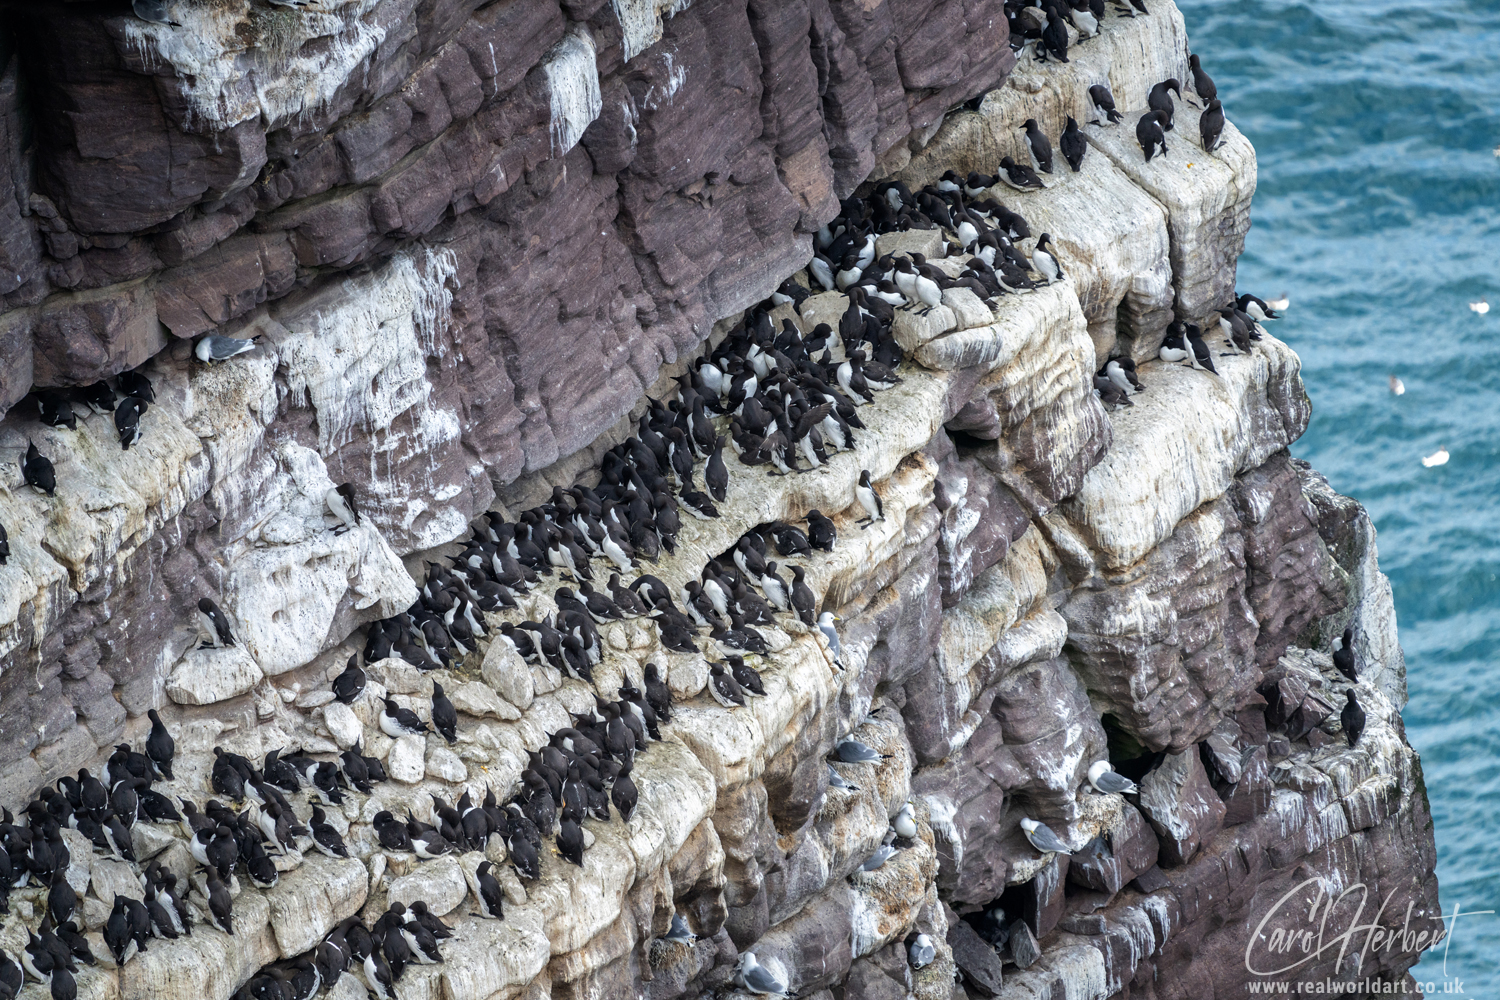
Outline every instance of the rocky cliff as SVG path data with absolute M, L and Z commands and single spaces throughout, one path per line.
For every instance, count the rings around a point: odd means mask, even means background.
M 180 830 L 140 821 L 131 866 L 64 829 L 79 917 L 100 963 L 78 969 L 79 996 L 229 998 L 264 967 L 309 953 L 340 922 L 420 899 L 455 927 L 440 964 L 411 965 L 398 985 L 405 1000 L 644 996 L 661 999 L 735 990 L 746 951 L 801 997 L 1228 997 L 1288 960 L 1246 960 L 1274 925 L 1257 926 L 1287 893 L 1361 890 L 1414 931 L 1438 927 L 1432 834 L 1419 762 L 1401 730 L 1405 669 L 1369 517 L 1287 453 L 1311 414 L 1293 351 L 1269 335 L 1210 375 L 1154 359 L 1172 318 L 1209 324 L 1231 297 L 1256 179 L 1253 148 L 1231 125 L 1212 154 L 1200 146 L 1193 104 L 1181 101 L 1168 155 L 1145 162 L 1132 132 L 1153 83 L 1188 76 L 1185 25 L 1166 0 L 1133 19 L 1114 12 L 1061 63 L 1015 53 L 999 0 L 329 0 L 302 9 L 242 0 L 167 0 L 171 25 L 67 2 L 4 14 L 0 223 L 0 516 L 11 554 L 0 570 L 0 803 L 18 811 L 42 787 L 144 739 L 156 708 L 178 743 L 170 796 L 207 800 L 214 746 L 249 757 L 297 747 L 323 762 L 358 744 L 391 778 L 327 811 L 352 857 L 288 851 L 273 889 L 235 880 L 233 936 L 205 925 L 114 966 L 101 934 L 116 895 L 136 896 L 149 860 L 206 892 Z M 644 620 L 604 624 L 592 685 L 489 640 L 443 671 L 380 658 L 361 699 L 336 703 L 328 684 L 488 510 L 513 520 L 563 486 L 598 482 L 600 461 L 684 370 L 809 261 L 818 230 L 877 180 L 921 186 L 1027 155 L 1021 122 L 1034 117 L 1049 136 L 1097 117 L 1087 87 L 1107 82 L 1126 122 L 1083 126 L 1089 149 L 1078 173 L 1060 164 L 1042 191 L 994 193 L 1055 241 L 1067 278 L 990 302 L 953 288 L 926 314 L 897 310 L 902 382 L 858 410 L 866 430 L 817 471 L 779 478 L 729 457 L 729 495 L 709 521 L 685 517 L 675 551 L 640 567 L 678 590 L 754 528 L 823 510 L 839 525 L 834 551 L 798 559 L 819 608 L 839 617 L 837 663 L 820 631 L 781 615 L 758 662 L 767 694 L 730 709 L 709 697 L 710 656 L 671 652 Z M 537 880 L 500 865 L 504 920 L 475 917 L 479 851 L 430 859 L 383 848 L 370 823 L 382 809 L 434 822 L 433 798 L 511 796 L 531 753 L 650 664 L 660 667 L 678 708 L 635 765 L 636 814 L 586 822 L 582 867 L 545 852 Z M 156 395 L 127 451 L 110 416 L 78 405 L 77 429 L 40 423 L 34 390 L 85 387 L 133 370 L 149 376 Z M 1401 980 L 1421 946 L 1396 939 L 1351 961 L 1330 947 L 1294 976 Z M 427 715 L 436 680 L 459 709 L 458 742 L 382 733 L 380 694 Z M 1328 651 L 1352 627 L 1365 734 L 1348 748 L 1337 715 L 1346 687 Z M 1134 358 L 1146 390 L 1106 412 L 1090 380 L 1106 357 Z M 47 907 L 47 889 L 16 887 L 0 941 L 17 956 Z M 771 310 L 775 325 L 839 327 L 847 298 L 828 291 Z M 941 230 L 881 235 L 878 253 L 921 254 L 958 273 Z M 207 595 L 226 611 L 238 645 L 201 650 L 193 606 Z M 213 366 L 194 359 L 194 337 L 256 337 L 255 350 Z M 882 867 L 861 870 L 908 802 L 918 829 Z M 55 497 L 20 484 L 28 439 L 56 465 Z M 1141 784 L 1139 795 L 1094 794 L 1085 773 L 1102 758 Z M 555 614 L 555 576 L 487 625 Z M 364 523 L 336 532 L 323 497 L 349 481 Z M 1040 855 L 1021 834 L 1023 816 L 1047 823 L 1072 852 Z M 877 763 L 829 765 L 833 744 L 850 733 L 882 755 Z M 870 471 L 886 517 L 863 527 L 854 483 Z M 935 960 L 913 969 L 906 945 L 919 932 L 935 942 Z M 364 995 L 353 971 L 328 986 L 335 997 Z M 677 913 L 697 938 L 662 940 Z

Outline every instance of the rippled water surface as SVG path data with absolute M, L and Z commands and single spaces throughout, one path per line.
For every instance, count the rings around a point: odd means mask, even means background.
M 1495 0 L 1326 0 L 1317 4 L 1240 0 L 1180 0 L 1193 45 L 1216 82 L 1228 114 L 1259 151 L 1259 182 L 1247 250 L 1240 262 L 1240 288 L 1268 297 L 1285 289 L 1293 307 L 1274 332 L 1298 350 L 1315 411 L 1310 430 L 1293 450 L 1366 505 L 1377 524 L 1382 567 L 1392 580 L 1409 675 L 1408 737 L 1422 755 L 1435 825 L 1444 909 L 1500 910 L 1500 432 L 1500 115 L 1500 3 Z M 1500 999 L 1500 919 L 1499 915 L 1460 919 L 1447 956 L 1448 984 L 1463 980 L 1461 996 Z M 1416 969 L 1418 979 L 1444 983 L 1442 954 L 1434 954 Z M 1443 447 L 1452 455 L 1447 465 L 1425 469 L 1420 460 Z M 1467 304 L 1484 297 L 1496 306 L 1488 315 L 1476 315 Z M 1387 386 L 1392 373 L 1405 382 L 1406 394 L 1394 397 Z

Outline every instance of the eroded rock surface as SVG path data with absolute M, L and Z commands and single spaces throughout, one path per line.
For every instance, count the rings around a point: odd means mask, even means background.
M 1400 729 L 1405 669 L 1369 517 L 1286 452 L 1310 416 L 1295 352 L 1270 335 L 1212 376 L 1154 360 L 1171 318 L 1204 322 L 1230 297 L 1256 179 L 1253 149 L 1231 125 L 1215 154 L 1196 148 L 1196 108 L 1180 103 L 1171 157 L 1144 164 L 1131 129 L 1152 83 L 1186 73 L 1182 16 L 1163 0 L 1144 18 L 1109 16 L 1066 65 L 1013 54 L 999 2 L 331 1 L 317 9 L 168 0 L 181 29 L 91 11 L 14 14 L 18 48 L 0 81 L 0 295 L 0 402 L 141 368 L 157 387 L 138 445 L 121 452 L 110 416 L 81 410 L 78 430 L 43 426 L 17 406 L 0 423 L 0 513 L 12 554 L 0 571 L 0 801 L 9 806 L 146 733 L 155 707 L 178 738 L 177 775 L 161 791 L 204 801 L 215 746 L 251 757 L 296 746 L 324 761 L 355 745 L 391 778 L 326 810 L 352 858 L 288 851 L 274 890 L 235 882 L 235 936 L 210 929 L 80 974 L 80 997 L 228 998 L 265 964 L 301 955 L 341 920 L 421 899 L 455 926 L 441 964 L 412 966 L 400 982 L 406 1000 L 712 995 L 729 988 L 744 951 L 804 997 L 1207 997 L 1243 991 L 1249 929 L 1295 886 L 1364 887 L 1428 931 L 1439 926 L 1432 840 L 1419 762 Z M 957 288 L 927 315 L 899 315 L 903 382 L 858 411 L 869 429 L 818 472 L 781 478 L 733 461 L 719 519 L 692 520 L 651 572 L 677 590 L 755 526 L 821 509 L 839 524 L 836 551 L 800 561 L 819 608 L 839 615 L 840 664 L 817 632 L 780 615 L 759 667 L 768 693 L 731 712 L 707 696 L 707 659 L 664 650 L 644 622 L 607 623 L 592 687 L 493 642 L 429 675 L 394 657 L 369 665 L 365 695 L 345 705 L 327 690 L 371 623 L 410 606 L 423 570 L 487 508 L 514 512 L 583 477 L 692 357 L 808 260 L 812 235 L 864 181 L 894 176 L 914 186 L 1025 156 L 1018 123 L 1032 116 L 1055 138 L 1071 114 L 1090 141 L 1080 173 L 1059 164 L 1043 192 L 991 191 L 1057 242 L 1067 279 L 990 305 Z M 518 879 L 500 845 L 434 860 L 381 848 L 370 823 L 382 809 L 431 821 L 435 798 L 507 796 L 546 737 L 644 673 L 658 665 L 679 707 L 632 773 L 641 798 L 630 822 L 589 820 L 581 869 L 544 850 L 539 880 Z M 82 926 L 97 938 L 115 894 L 138 892 L 136 870 L 69 835 Z M 380 731 L 381 697 L 428 717 L 435 680 L 460 712 L 458 742 Z M 1327 651 L 1352 626 L 1366 733 L 1349 748 L 1334 709 L 1348 687 Z M 1108 356 L 1134 357 L 1147 390 L 1108 413 L 1089 380 Z M 135 852 L 205 890 L 177 831 L 142 823 Z M 205 594 L 219 601 L 240 642 L 202 650 L 189 609 Z M 212 368 L 192 360 L 190 338 L 206 332 L 257 338 L 256 350 Z M 932 230 L 880 236 L 880 252 L 923 253 L 951 274 L 963 266 Z M 27 438 L 57 463 L 56 499 L 16 485 Z M 16 891 L 0 939 L 17 952 L 45 897 Z M 506 919 L 474 916 L 478 864 L 496 862 Z M 1106 758 L 1142 786 L 1138 796 L 1089 792 L 1088 766 Z M 837 326 L 846 297 L 824 292 L 775 317 Z M 365 523 L 337 531 L 323 495 L 353 481 Z M 875 871 L 860 870 L 906 807 L 918 832 Z M 1095 126 L 1086 86 L 1108 80 L 1127 122 Z M 556 577 L 489 623 L 553 614 Z M 866 527 L 852 491 L 862 469 L 875 479 L 887 517 Z M 1042 856 L 1021 834 L 1023 816 L 1046 822 L 1073 853 Z M 828 763 L 834 742 L 850 733 L 886 756 L 871 764 Z M 1399 981 L 1417 954 L 1391 948 L 1357 972 Z M 906 946 L 920 932 L 937 947 L 933 964 L 913 970 Z M 675 912 L 697 933 L 692 944 L 663 941 Z M 348 973 L 326 995 L 365 995 Z M 1331 954 L 1297 974 L 1334 976 Z

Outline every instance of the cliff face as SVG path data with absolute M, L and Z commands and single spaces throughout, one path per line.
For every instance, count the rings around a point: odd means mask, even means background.
M 1248 356 L 1216 358 L 1222 379 L 1154 360 L 1170 319 L 1204 321 L 1231 297 L 1255 182 L 1254 150 L 1230 124 L 1214 154 L 1198 146 L 1195 107 L 1181 102 L 1169 156 L 1144 163 L 1131 131 L 1153 83 L 1186 74 L 1187 35 L 1176 9 L 1158 0 L 1147 18 L 1114 15 L 1063 64 L 1014 59 L 1000 2 L 809 0 L 805 3 L 335 0 L 309 11 L 221 0 L 168 5 L 180 28 L 61 7 L 7 17 L 0 337 L 0 510 L 12 553 L 0 576 L 0 803 L 17 809 L 40 787 L 144 736 L 155 707 L 178 738 L 179 768 L 168 790 L 202 802 L 215 745 L 251 757 L 294 746 L 327 760 L 358 741 L 393 777 L 332 813 L 355 857 L 287 856 L 274 890 L 239 889 L 233 938 L 211 930 L 79 973 L 81 997 L 228 997 L 266 963 L 303 954 L 344 917 L 422 898 L 457 926 L 441 964 L 408 969 L 401 997 L 694 996 L 727 986 L 744 950 L 805 997 L 1210 997 L 1242 992 L 1255 925 L 1297 886 L 1364 890 L 1415 931 L 1438 926 L 1433 842 L 1418 758 L 1403 739 L 1404 665 L 1369 518 L 1286 452 L 1311 413 L 1294 352 L 1269 335 Z M 1035 117 L 1050 136 L 1095 116 L 1086 88 L 1107 81 L 1127 121 L 1084 128 L 1090 147 L 1078 174 L 1059 163 L 1044 192 L 996 194 L 1058 245 L 1068 279 L 994 304 L 953 293 L 926 316 L 897 315 L 904 381 L 859 411 L 869 430 L 819 472 L 777 479 L 730 459 L 730 495 L 714 521 L 687 520 L 675 553 L 644 569 L 678 589 L 757 524 L 839 511 L 836 551 L 803 562 L 820 607 L 841 617 L 842 666 L 798 623 L 768 629 L 767 696 L 727 711 L 707 697 L 708 661 L 663 650 L 649 625 L 608 624 L 593 687 L 485 644 L 457 668 L 427 676 L 395 658 L 370 665 L 371 689 L 351 709 L 331 701 L 327 682 L 364 643 L 363 627 L 415 601 L 413 573 L 489 508 L 513 514 L 582 479 L 687 362 L 808 260 L 812 235 L 866 179 L 925 183 L 1025 156 L 1020 122 Z M 641 806 L 630 823 L 590 821 L 582 869 L 549 855 L 536 882 L 504 873 L 505 921 L 469 917 L 477 853 L 432 862 L 382 850 L 369 824 L 380 809 L 430 817 L 432 796 L 512 792 L 531 749 L 655 662 L 682 706 L 634 770 Z M 22 399 L 35 387 L 82 386 L 139 367 L 156 385 L 139 443 L 121 452 L 108 415 L 81 414 L 77 430 L 42 426 Z M 425 711 L 436 677 L 462 712 L 457 745 L 380 733 L 378 693 Z M 83 924 L 93 932 L 136 876 L 68 832 Z M 1353 627 L 1366 735 L 1348 750 L 1336 718 L 1344 687 L 1326 650 Z M 1110 414 L 1089 378 L 1108 356 L 1135 358 L 1148 390 Z M 191 608 L 208 594 L 230 614 L 240 645 L 199 651 Z M 181 839 L 140 823 L 135 851 L 188 879 L 195 866 Z M 829 788 L 829 749 L 848 732 L 888 756 Z M 1040 942 L 994 953 L 970 924 L 997 905 Z M 879 870 L 857 871 L 910 800 L 919 836 Z M 1087 791 L 1088 765 L 1109 756 L 1143 785 L 1137 801 Z M 16 458 L 30 438 L 57 464 L 56 498 L 22 487 Z M 193 336 L 257 336 L 258 349 L 217 367 L 192 360 Z M 342 535 L 328 530 L 323 495 L 349 480 L 367 521 Z M 1407 941 L 1362 957 L 1357 977 L 1402 978 L 1417 949 Z M 13 953 L 40 913 L 38 890 L 17 890 L 2 935 Z M 772 317 L 837 326 L 846 298 L 824 292 Z M 1075 853 L 1038 857 L 1017 826 L 1023 815 L 1045 821 Z M 878 483 L 887 519 L 862 529 L 852 489 L 862 469 Z M 937 232 L 883 235 L 877 249 L 944 259 Z M 539 619 L 554 610 L 553 581 L 500 619 Z M 913 971 L 904 941 L 917 929 L 937 942 L 937 960 Z M 1353 976 L 1331 947 L 1295 976 Z M 692 946 L 659 941 L 675 910 L 700 936 Z M 351 976 L 332 995 L 363 995 Z

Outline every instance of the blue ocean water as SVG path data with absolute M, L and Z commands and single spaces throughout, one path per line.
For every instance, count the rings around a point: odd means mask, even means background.
M 1228 115 L 1258 149 L 1259 183 L 1246 252 L 1240 262 L 1239 287 L 1268 298 L 1285 290 L 1293 305 L 1274 332 L 1298 350 L 1315 411 L 1310 430 L 1292 450 L 1368 507 L 1378 529 L 1381 568 L 1391 577 L 1409 672 L 1408 738 L 1421 754 L 1434 818 L 1444 910 L 1500 910 L 1500 668 L 1500 259 L 1500 4 L 1492 0 L 1318 0 L 1180 0 L 1193 46 L 1216 81 Z M 1446 956 L 1431 953 L 1414 972 L 1453 996 L 1500 998 L 1500 918 L 1499 914 L 1459 919 Z M 1452 457 L 1446 465 L 1425 469 L 1420 460 L 1444 447 Z M 1468 306 L 1483 297 L 1496 308 L 1481 316 Z M 1387 386 L 1393 374 L 1407 390 L 1396 397 Z

